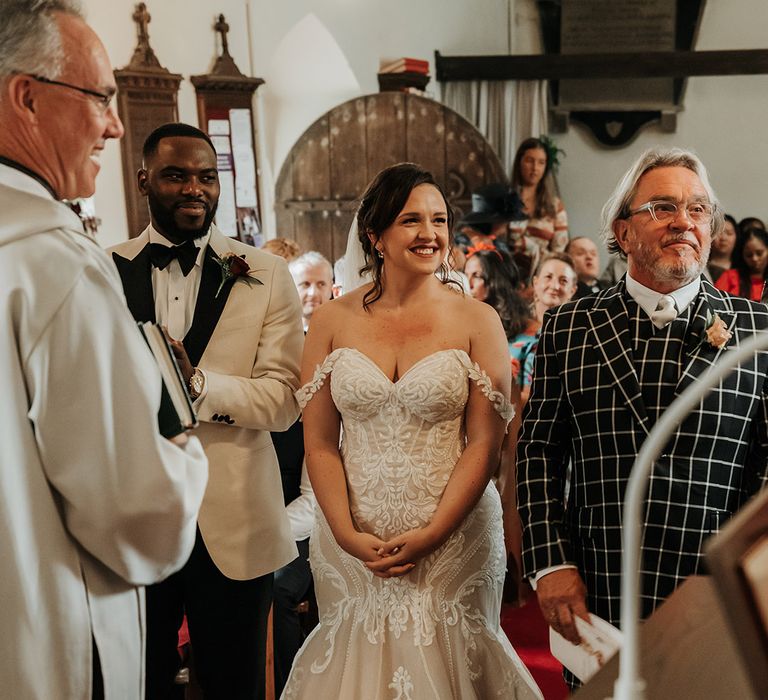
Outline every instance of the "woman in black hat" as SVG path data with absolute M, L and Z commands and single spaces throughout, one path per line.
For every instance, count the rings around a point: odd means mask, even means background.
M 491 183 L 480 188 L 472 193 L 472 210 L 460 219 L 457 226 L 456 243 L 462 246 L 466 252 L 471 248 L 480 248 L 492 245 L 503 253 L 509 255 L 510 251 L 506 241 L 508 222 L 525 217 L 519 196 L 506 185 L 502 183 Z
M 524 252 L 532 258 L 533 268 L 537 265 L 542 253 L 564 251 L 568 241 L 568 227 L 566 211 L 562 202 L 555 194 L 555 184 L 552 171 L 558 150 L 551 142 L 536 138 L 528 138 L 520 144 L 513 163 L 512 178 L 513 189 L 520 195 L 525 213 L 522 221 L 516 221 L 510 225 L 511 236 L 516 240 L 516 249 Z

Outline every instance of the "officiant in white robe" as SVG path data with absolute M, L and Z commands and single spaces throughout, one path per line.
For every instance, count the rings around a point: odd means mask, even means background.
M 0 625 L 5 643 L 0 660 L 0 695 L 14 700 L 116 698 L 143 698 L 144 599 L 142 586 L 164 578 L 185 563 L 194 542 L 197 515 L 207 480 L 207 463 L 198 439 L 180 437 L 176 445 L 156 432 L 161 384 L 159 372 L 125 305 L 119 278 L 104 251 L 84 232 L 79 218 L 60 200 L 93 194 L 98 154 L 107 139 L 122 136 L 122 126 L 108 98 L 116 88 L 107 57 L 97 37 L 76 13 L 28 5 L 3 8 L 0 26 L 0 350 Z M 46 51 L 58 44 L 62 60 L 45 63 Z M 24 71 L 45 71 L 59 86 Z M 101 89 L 106 102 L 88 95 Z

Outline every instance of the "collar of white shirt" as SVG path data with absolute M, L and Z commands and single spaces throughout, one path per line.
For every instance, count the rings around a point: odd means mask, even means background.
M 209 241 L 211 233 L 210 227 L 208 231 L 204 236 L 193 241 L 196 247 L 198 247 L 198 253 L 195 264 L 196 267 L 202 267 L 205 251 Z M 157 243 L 169 247 L 176 245 L 160 233 L 150 224 L 149 229 L 149 243 Z
M 649 317 L 656 309 L 663 294 L 649 288 L 634 280 L 628 272 L 626 278 L 626 288 L 628 293 L 646 313 Z M 697 278 L 684 286 L 671 292 L 667 296 L 672 296 L 679 314 L 683 313 L 694 300 L 698 294 L 701 287 L 701 279 Z

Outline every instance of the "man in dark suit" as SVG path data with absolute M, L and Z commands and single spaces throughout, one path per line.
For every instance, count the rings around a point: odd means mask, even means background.
M 719 292 L 702 277 L 713 236 L 719 232 L 723 219 L 703 166 L 695 155 L 674 149 L 646 152 L 625 175 L 604 209 L 604 233 L 610 252 L 620 252 L 628 261 L 628 274 L 612 288 L 562 306 L 546 314 L 538 348 L 532 392 L 523 421 L 518 455 L 520 511 L 524 528 L 523 558 L 526 575 L 535 580 L 540 606 L 550 625 L 573 642 L 579 641 L 573 616 L 585 617 L 588 609 L 615 624 L 619 623 L 622 507 L 627 481 L 636 456 L 653 425 L 674 399 L 727 350 L 737 347 L 753 334 L 768 329 L 767 307 Z M 765 481 L 768 450 L 768 353 L 759 353 L 720 383 L 678 427 L 654 468 L 648 492 L 642 555 L 642 611 L 648 616 L 687 576 L 702 572 L 702 545 Z
M 199 516 L 197 539 L 191 557 L 183 569 L 160 584 L 147 588 L 147 699 L 171 697 L 179 660 L 176 651 L 177 631 L 186 612 L 197 675 L 206 697 L 234 699 L 264 697 L 265 685 L 266 624 L 272 595 L 272 572 L 294 559 L 297 553 L 283 503 L 278 465 L 269 430 L 286 430 L 296 419 L 299 411 L 293 393 L 298 386 L 298 365 L 303 339 L 299 299 L 285 261 L 226 236 L 212 223 L 219 197 L 217 157 L 209 137 L 201 131 L 186 124 L 167 124 L 150 133 L 143 147 L 144 166 L 138 173 L 138 187 L 148 200 L 152 223 L 138 237 L 114 247 L 112 252 L 132 314 L 139 321 L 154 320 L 166 326 L 201 424 L 197 431 L 211 465 L 211 474 Z
M 604 288 L 597 276 L 599 271 L 599 250 L 592 240 L 584 236 L 580 236 L 571 239 L 564 250 L 571 258 L 578 278 L 577 287 L 573 299 L 578 299 L 599 292 Z

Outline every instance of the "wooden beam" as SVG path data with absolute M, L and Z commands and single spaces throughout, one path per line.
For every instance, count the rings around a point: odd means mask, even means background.
M 438 81 L 495 80 L 533 80 L 654 78 L 658 77 L 685 78 L 693 76 L 738 75 L 768 74 L 768 49 L 748 49 L 750 50 L 640 52 L 605 54 L 572 54 L 461 56 L 444 56 L 435 51 L 436 76 Z

